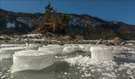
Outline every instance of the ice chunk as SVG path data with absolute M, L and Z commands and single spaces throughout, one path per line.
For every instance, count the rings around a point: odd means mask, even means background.
M 7 47 L 24 47 L 26 45 L 24 44 L 2 44 L 0 45 L 2 48 Z
M 1 48 L 0 51 L 0 56 L 1 54 L 0 59 L 11 58 L 12 58 L 12 54 L 13 55 L 15 51 L 17 51 L 22 50 L 27 48 L 25 47 L 9 47 L 5 48 Z
M 60 45 L 57 44 L 50 44 L 48 45 L 47 46 L 55 47 Z
M 90 48 L 95 45 L 89 44 L 85 45 L 84 44 L 83 51 L 90 52 Z
M 83 67 L 90 67 L 90 65 L 94 65 L 98 63 L 96 61 L 91 59 L 91 58 L 86 56 L 84 57 L 81 55 L 71 58 L 68 58 L 64 59 L 65 61 L 71 64 L 71 66 L 73 66 L 77 65 Z
M 114 49 L 113 50 L 112 53 L 117 54 L 123 53 L 127 53 L 127 51 L 124 47 L 120 46 L 116 46 L 112 48 Z
M 28 49 L 34 49 L 36 50 L 43 45 L 39 44 L 30 44 L 26 43 L 27 50 Z
M 128 74 L 132 74 L 131 70 L 129 69 L 125 72 Z
M 75 52 L 80 50 L 79 46 L 67 46 L 63 48 L 62 54 L 67 54 Z
M 112 47 L 104 46 L 95 46 L 90 48 L 91 54 L 91 58 L 95 60 L 107 60 L 108 61 L 113 60 Z
M 15 53 L 13 56 L 13 60 L 12 73 L 25 70 L 40 70 L 45 68 L 53 64 L 54 62 L 54 56 L 52 52 L 46 52 L 35 50 L 25 50 L 16 52 Z
M 39 49 L 37 50 L 42 51 L 51 51 L 55 53 L 53 54 L 61 54 L 61 53 L 63 50 L 63 46 L 47 46 L 43 47 L 39 47 Z

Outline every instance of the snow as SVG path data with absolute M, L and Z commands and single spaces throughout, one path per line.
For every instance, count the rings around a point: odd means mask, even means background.
M 78 16 L 70 15 L 69 18 L 70 16 L 69 26 L 79 27 L 77 26 L 83 27 L 94 26 L 92 27 L 98 26 L 104 23 L 94 19 L 92 19 L 89 17 L 86 18 L 88 19 L 79 17 Z
M 31 24 L 30 21 L 31 23 L 31 18 L 27 17 L 19 17 L 16 19 L 17 21 L 27 24 L 30 28 Z
M 108 61 L 113 60 L 113 53 L 112 52 L 113 48 L 108 46 L 94 46 L 90 48 L 91 54 L 91 58 L 95 60 L 101 60 L 99 61 L 106 60 Z
M 23 51 L 14 52 L 16 53 L 13 55 L 13 60 L 12 73 L 25 70 L 40 70 L 45 68 L 48 67 L 54 63 L 54 55 L 50 52 L 46 52 L 35 50 L 25 50 Z
M 30 28 L 32 25 L 31 23 L 32 19 L 31 17 L 17 17 L 16 20 L 23 23 L 28 25 Z M 41 23 L 41 18 L 44 18 L 41 16 L 39 17 L 35 20 L 35 24 L 37 25 L 41 25 L 42 21 Z
M 14 28 L 15 27 L 15 23 L 8 22 L 6 25 L 8 25 L 5 27 L 10 28 Z
M 31 41 L 36 42 L 42 42 L 46 40 L 44 39 L 36 39 L 30 38 L 28 39 L 22 39 L 25 41 L 29 41 L 27 40 Z
M 22 35 L 22 37 L 32 37 L 30 38 L 40 37 L 43 35 L 41 34 L 25 34 L 27 35 Z

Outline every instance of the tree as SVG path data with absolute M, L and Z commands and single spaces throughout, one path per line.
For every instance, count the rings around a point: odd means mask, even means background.
M 32 28 L 36 29 L 35 28 L 39 25 L 36 24 L 36 18 L 34 18 L 31 20 L 31 24 Z
M 47 32 L 58 33 L 64 33 L 65 31 L 65 27 L 68 25 L 69 21 L 69 20 L 66 14 L 58 14 L 57 11 L 53 10 L 53 7 L 52 9 L 50 2 L 45 8 L 44 20 L 41 26 L 41 30 L 43 31 L 43 30 Z
M 45 22 L 51 22 L 51 16 L 53 9 L 51 6 L 51 3 L 49 3 L 45 8 L 45 13 L 44 18 L 45 16 Z

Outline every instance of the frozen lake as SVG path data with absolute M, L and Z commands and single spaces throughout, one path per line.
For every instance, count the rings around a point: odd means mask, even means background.
M 135 61 L 130 59 L 130 57 L 133 57 L 129 55 L 124 56 L 122 55 L 112 56 L 115 58 L 111 61 L 103 61 L 95 60 L 91 59 L 91 55 L 90 53 L 86 48 L 88 49 L 89 47 L 87 44 L 85 45 L 72 45 L 74 48 L 75 46 L 74 50 L 70 48 L 70 50 L 68 46 L 72 46 L 70 45 L 66 45 L 68 48 L 69 49 L 65 48 L 68 52 L 68 53 L 60 55 L 55 54 L 55 60 L 54 64 L 48 67 L 41 70 L 28 70 L 12 73 L 11 72 L 11 68 L 13 64 L 13 58 L 1 59 L 0 62 L 0 79 L 135 79 Z M 77 47 L 80 46 L 81 48 L 81 50 L 86 50 L 84 51 L 74 51 L 75 49 L 78 50 Z M 127 49 L 134 53 L 135 49 L 134 47 L 129 49 Z M 73 53 L 69 53 L 69 50 L 73 51 L 71 52 Z M 133 46 L 135 46 L 134 44 Z M 45 47 L 44 45 L 43 47 Z M 83 47 L 84 46 L 86 47 Z

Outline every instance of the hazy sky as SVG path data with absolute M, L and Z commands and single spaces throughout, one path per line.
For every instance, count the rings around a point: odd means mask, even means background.
M 66 13 L 83 14 L 89 14 L 89 15 L 98 17 L 105 20 L 114 21 L 119 21 L 124 22 L 130 24 L 134 24 L 135 26 L 135 0 L 0 0 L 0 8 L 7 10 L 8 10 L 16 12 L 21 12 L 34 13 L 41 12 L 39 13 L 44 13 L 44 8 L 48 3 L 48 1 L 50 1 L 54 9 L 55 9 L 59 12 Z

